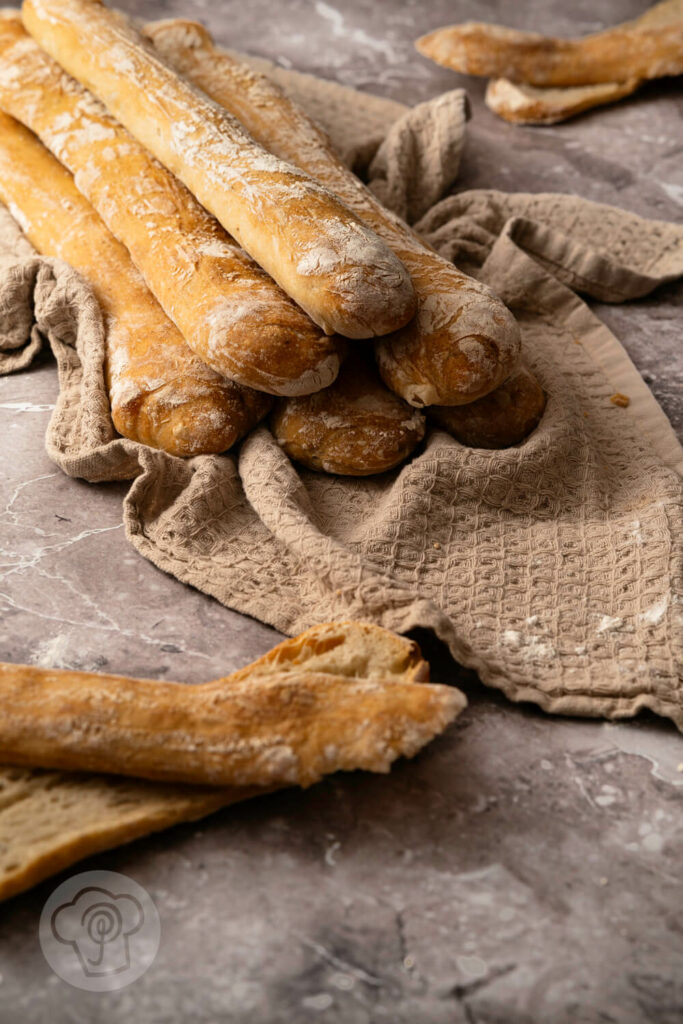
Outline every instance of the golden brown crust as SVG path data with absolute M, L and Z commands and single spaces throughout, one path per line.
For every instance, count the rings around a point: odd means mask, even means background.
M 155 780 L 222 786 L 309 785 L 331 771 L 362 769 L 384 772 L 397 756 L 411 756 L 451 721 L 465 705 L 461 693 L 448 687 L 412 681 L 410 676 L 419 671 L 414 650 L 401 665 L 387 664 L 388 675 L 357 676 L 371 659 L 351 647 L 355 664 L 341 657 L 342 674 L 320 670 L 330 659 L 330 637 L 319 634 L 294 650 L 294 661 L 278 656 L 228 677 L 197 686 L 90 673 L 0 664 L 0 749 L 7 764 L 120 774 Z M 374 639 L 372 634 L 360 640 L 361 649 Z M 340 664 L 338 651 L 330 667 Z
M 418 39 L 416 45 L 422 54 L 438 63 L 460 72 L 527 83 L 539 87 L 559 87 L 622 82 L 635 79 L 646 79 L 683 73 L 683 0 L 665 0 L 639 18 L 598 33 L 575 39 L 560 39 L 514 30 L 501 26 L 471 22 L 439 29 Z
M 538 88 L 522 83 L 516 83 L 503 78 L 490 80 L 487 87 L 485 101 L 489 109 L 510 123 L 523 124 L 552 124 L 566 120 L 596 106 L 612 103 L 635 92 L 641 83 L 637 78 L 629 81 L 560 88 Z
M 325 673 L 293 672 L 192 686 L 21 666 L 0 666 L 0 747 L 6 764 L 111 773 L 155 780 L 221 786 L 311 785 L 330 772 L 360 769 L 385 773 L 397 756 L 412 756 L 449 723 L 462 708 L 460 697 L 450 687 L 379 680 L 357 680 Z
M 53 61 L 25 31 L 17 14 L 0 20 L 0 106 L 31 129 L 75 177 L 75 183 L 115 235 L 125 245 L 153 294 L 198 356 L 221 375 L 252 388 L 279 395 L 306 394 L 326 386 L 334 380 L 340 363 L 341 339 L 327 337 L 233 240 L 182 184 L 153 158 L 95 99 Z
M 180 456 L 215 453 L 227 450 L 268 412 L 272 398 L 222 379 L 195 356 L 144 285 L 123 246 L 112 235 L 75 186 L 70 174 L 27 129 L 5 114 L 0 114 L 0 198 L 9 208 L 34 246 L 42 253 L 68 261 L 90 283 L 102 309 L 106 324 L 106 372 L 113 422 L 122 435 Z
M 342 475 L 363 476 L 384 472 L 399 464 L 410 455 L 424 435 L 425 424 L 423 415 L 384 386 L 373 363 L 358 353 L 351 353 L 343 365 L 335 384 L 315 395 L 279 400 L 271 418 L 271 428 L 278 443 L 289 457 L 309 468 Z
M 415 298 L 408 271 L 385 244 L 328 191 L 306 175 L 262 149 L 230 115 L 177 75 L 123 15 L 91 0 L 26 0 L 21 11 L 27 30 L 71 74 L 94 93 L 140 142 L 174 173 L 231 234 L 324 331 L 361 339 L 384 334 L 405 324 L 414 314 Z
M 487 287 L 466 276 L 427 247 L 406 224 L 382 206 L 337 157 L 324 133 L 268 79 L 254 72 L 215 47 L 204 27 L 184 20 L 153 23 L 145 28 L 161 54 L 189 79 L 241 120 L 254 137 L 275 154 L 295 163 L 332 190 L 391 247 L 410 271 L 418 300 L 417 316 L 409 325 L 376 343 L 375 347 L 382 376 L 388 386 L 416 408 L 432 404 L 459 404 L 470 402 L 499 386 L 512 370 L 519 356 L 519 331 L 513 316 Z
M 248 666 L 231 674 L 230 680 L 304 669 L 352 678 L 393 680 L 408 682 L 425 682 L 429 680 L 429 665 L 422 657 L 419 646 L 412 640 L 371 623 L 343 620 L 314 626 L 295 637 L 285 640 Z
M 460 407 L 434 407 L 429 410 L 429 418 L 466 446 L 489 449 L 502 449 L 518 444 L 526 438 L 539 423 L 545 409 L 546 397 L 537 379 L 525 367 L 521 367 L 500 388 L 474 403 Z
M 267 792 L 264 788 L 220 788 L 149 782 L 122 777 L 51 772 L 0 766 L 0 901 L 24 890 L 82 858 L 182 821 L 191 821 L 227 805 Z M 345 622 L 322 624 L 283 642 L 258 660 L 227 678 L 234 680 L 285 673 L 296 674 L 309 669 L 351 679 L 378 679 L 402 683 L 417 682 L 428 679 L 428 666 L 415 643 L 369 623 Z

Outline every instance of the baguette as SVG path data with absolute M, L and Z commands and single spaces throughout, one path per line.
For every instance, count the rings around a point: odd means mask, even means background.
M 279 395 L 307 394 L 332 383 L 340 365 L 341 338 L 328 338 L 231 238 L 181 183 L 153 158 L 95 99 L 53 61 L 24 30 L 18 12 L 8 12 L 0 20 L 0 107 L 34 131 L 50 151 L 72 172 L 76 184 L 114 234 L 126 247 L 153 294 L 197 355 L 221 375 L 252 388 Z
M 464 274 L 427 247 L 407 225 L 385 208 L 336 156 L 326 135 L 265 76 L 259 75 L 214 46 L 211 37 L 201 25 L 183 20 L 152 23 L 145 28 L 159 53 L 191 81 L 243 122 L 252 135 L 275 154 L 297 164 L 332 190 L 391 247 L 410 271 L 419 304 L 416 318 L 403 329 L 376 342 L 375 351 L 384 382 L 414 407 L 434 404 L 457 405 L 471 402 L 499 386 L 512 371 L 520 353 L 519 329 L 511 313 L 487 287 Z
M 503 78 L 543 88 L 569 87 L 647 79 L 683 73 L 683 0 L 664 0 L 636 19 L 597 33 L 574 39 L 558 39 L 496 25 L 471 22 L 438 29 L 418 39 L 416 45 L 419 52 L 437 63 L 463 73 Z
M 403 326 L 415 313 L 415 296 L 408 272 L 392 251 L 329 191 L 305 174 L 261 148 L 233 117 L 176 74 L 125 17 L 93 0 L 26 0 L 21 11 L 28 30 L 64 68 L 97 96 L 129 131 L 178 177 L 225 228 L 326 333 L 361 339 L 384 334 Z
M 365 476 L 387 471 L 405 460 L 423 438 L 425 429 L 424 415 L 385 387 L 371 361 L 354 351 L 346 360 L 335 383 L 315 395 L 279 400 L 271 418 L 270 425 L 277 442 L 291 459 L 311 469 L 347 476 Z
M 0 766 L 0 901 L 25 890 L 83 858 L 183 821 L 193 821 L 223 807 L 269 791 L 262 788 L 185 787 L 170 783 L 156 783 L 122 777 L 52 772 Z M 411 683 L 429 679 L 429 668 L 415 643 L 379 627 L 357 622 L 323 624 L 280 644 L 257 661 L 232 674 L 231 679 L 310 670 L 344 677 L 350 680 L 381 678 L 388 682 Z M 460 707 L 465 701 L 460 694 Z
M 242 674 L 197 686 L 82 672 L 0 664 L 0 757 L 6 764 L 119 774 L 147 779 L 217 786 L 309 786 L 331 771 L 363 769 L 385 773 L 397 756 L 412 756 L 456 717 L 464 705 L 462 695 L 450 687 L 378 677 L 362 679 L 304 668 Z
M 38 252 L 67 261 L 90 283 L 105 318 L 105 371 L 113 423 L 121 435 L 178 456 L 217 453 L 227 450 L 268 412 L 273 400 L 268 396 L 223 379 L 196 357 L 142 282 L 125 248 L 114 238 L 74 184 L 72 176 L 25 127 L 4 113 L 0 113 L 0 196 Z
M 494 392 L 465 407 L 433 407 L 429 409 L 429 418 L 464 445 L 475 448 L 502 449 L 521 443 L 537 426 L 543 414 L 546 403 L 545 393 L 532 373 L 521 365 L 506 382 Z

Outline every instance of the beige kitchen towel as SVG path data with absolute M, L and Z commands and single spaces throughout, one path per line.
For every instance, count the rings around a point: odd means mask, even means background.
M 521 446 L 500 452 L 466 448 L 436 428 L 408 464 L 379 478 L 343 479 L 301 470 L 291 465 L 262 424 L 231 454 L 180 460 L 115 436 L 109 416 L 102 376 L 103 326 L 90 292 L 68 266 L 33 255 L 6 211 L 0 221 L 0 369 L 21 369 L 46 336 L 58 361 L 61 393 L 45 439 L 50 456 L 66 473 L 94 481 L 135 478 L 123 506 L 129 541 L 157 566 L 232 607 L 292 635 L 318 622 L 349 617 L 370 620 L 400 632 L 428 627 L 447 643 L 455 658 L 515 700 L 531 700 L 552 712 L 623 717 L 647 706 L 683 727 L 681 566 L 683 527 L 683 453 L 665 417 L 619 343 L 578 295 L 618 302 L 639 297 L 683 273 L 683 229 L 572 197 L 472 191 L 445 198 L 454 183 L 466 116 L 465 97 L 458 91 L 412 109 L 271 67 L 272 75 L 327 126 L 347 161 L 366 171 L 382 199 L 418 221 L 417 227 L 440 251 L 497 289 L 521 321 L 526 358 L 548 391 L 548 408 L 538 429 Z M 627 409 L 610 401 L 616 392 L 629 396 Z

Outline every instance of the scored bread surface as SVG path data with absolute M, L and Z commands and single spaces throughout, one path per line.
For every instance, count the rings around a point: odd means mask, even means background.
M 90 283 L 105 320 L 105 373 L 114 425 L 121 435 L 179 456 L 216 453 L 227 450 L 268 412 L 272 398 L 224 379 L 197 358 L 145 286 L 124 247 L 112 235 L 76 187 L 70 174 L 25 127 L 4 113 L 0 113 L 0 196 L 35 248 L 45 255 L 64 259 Z
M 415 312 L 415 297 L 409 274 L 394 253 L 333 194 L 298 169 L 266 151 L 251 138 L 238 121 L 175 72 L 123 15 L 91 0 L 25 0 L 21 15 L 30 34 L 71 74 L 96 95 L 129 131 L 177 176 L 240 244 L 326 332 L 361 339 L 383 334 L 404 325 Z
M 351 352 L 347 358 L 334 384 L 315 395 L 284 399 L 278 402 L 271 418 L 271 428 L 278 443 L 290 458 L 309 468 L 339 475 L 362 476 L 384 472 L 404 461 L 413 451 L 424 436 L 425 420 L 421 412 L 409 405 L 384 385 L 373 362 L 357 352 Z
M 340 364 L 341 339 L 327 337 L 249 256 L 230 237 L 189 191 L 119 124 L 92 95 L 61 69 L 24 30 L 17 11 L 0 19 L 0 106 L 31 129 L 74 175 L 75 183 L 119 240 L 124 243 L 153 294 L 198 356 L 223 376 L 250 387 L 277 395 L 307 394 L 333 382 Z
M 518 358 L 520 342 L 518 324 L 502 302 L 484 285 L 467 276 L 429 248 L 397 216 L 385 209 L 335 154 L 325 133 L 273 83 L 215 47 L 206 29 L 194 22 L 172 20 L 148 24 L 145 29 L 158 51 L 191 81 L 242 121 L 256 139 L 278 156 L 295 163 L 335 192 L 363 220 L 384 239 L 410 271 L 417 296 L 417 315 L 408 325 L 374 344 L 384 383 L 414 406 L 468 403 L 493 390 L 507 378 Z
M 466 446 L 490 449 L 503 449 L 520 443 L 536 428 L 545 410 L 546 396 L 539 382 L 526 367 L 520 366 L 514 374 L 495 391 L 470 405 L 461 407 L 432 407 L 429 411 L 429 418 Z

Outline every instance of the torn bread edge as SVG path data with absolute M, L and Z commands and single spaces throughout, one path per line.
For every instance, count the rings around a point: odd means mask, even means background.
M 0 901 L 16 895 L 85 858 L 180 823 L 194 821 L 232 804 L 274 791 L 278 787 L 220 788 L 145 781 L 118 776 L 60 772 L 5 766 L 0 767 Z M 324 623 L 280 644 L 256 661 L 227 678 L 240 681 L 250 674 L 256 676 L 302 671 L 304 665 L 312 671 L 346 676 L 350 680 L 383 678 L 403 683 L 423 683 L 429 679 L 429 667 L 414 642 L 369 623 Z M 452 721 L 466 705 L 466 698 L 452 687 Z

